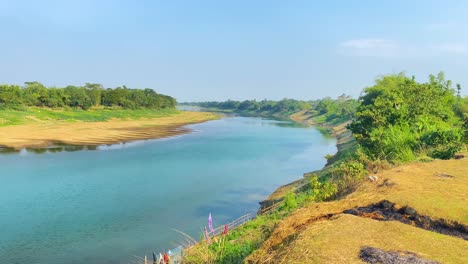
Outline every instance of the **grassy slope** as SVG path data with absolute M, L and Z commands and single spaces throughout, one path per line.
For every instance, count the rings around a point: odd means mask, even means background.
M 403 251 L 417 252 L 420 257 L 439 261 L 443 263 L 467 263 L 468 259 L 466 255 L 468 244 L 460 239 L 420 229 L 394 221 L 382 222 L 350 215 L 339 215 L 335 218 L 325 221 L 318 221 L 308 226 L 298 237 L 294 242 L 281 249 L 281 254 L 273 256 L 280 261 L 274 263 L 362 263 L 358 256 L 362 246 L 371 246 L 392 251 L 398 250 Z
M 108 109 L 110 108 L 99 108 L 91 109 L 86 111 L 78 109 L 56 109 L 31 107 L 24 111 L 8 110 L 0 110 L 0 127 L 13 125 L 28 124 L 40 121 L 60 120 L 73 122 L 74 121 L 82 121 L 91 122 L 106 121 L 113 118 L 124 119 L 154 118 L 172 115 L 178 113 L 179 111 L 175 109 L 163 109 L 161 110 L 145 109 L 132 110 L 116 108 Z
M 300 111 L 290 116 L 290 118 L 296 122 L 308 125 L 314 125 L 318 128 L 321 128 L 321 132 L 327 135 L 334 136 L 337 140 L 337 152 L 328 161 L 327 166 L 341 159 L 353 150 L 357 145 L 350 131 L 346 127 L 349 121 L 330 123 L 323 122 L 317 125 L 316 119 L 323 119 L 324 115 L 313 115 L 307 111 Z M 267 202 L 282 199 L 289 191 L 293 190 L 309 181 L 308 176 L 312 173 L 306 173 L 304 178 L 298 180 L 286 185 L 280 187 L 271 194 L 266 200 Z M 321 176 L 321 171 L 313 172 L 314 173 Z
M 466 190 L 468 190 L 468 158 L 457 160 L 450 160 L 446 161 L 438 160 L 428 163 L 413 163 L 385 171 L 379 174 L 380 182 L 386 179 L 396 185 L 390 187 L 386 186 L 379 187 L 376 183 L 365 183 L 355 192 L 341 200 L 314 204 L 298 210 L 280 222 L 271 235 L 263 244 L 261 248 L 252 254 L 248 259 L 251 263 L 270 263 L 268 259 L 275 260 L 275 263 L 356 263 L 362 263 L 358 258 L 360 247 L 365 246 L 374 246 L 389 250 L 405 250 L 414 252 L 425 258 L 436 260 L 446 263 L 468 263 L 468 242 L 461 239 L 435 233 L 411 226 L 392 221 L 386 222 L 340 214 L 344 210 L 361 206 L 365 206 L 386 199 L 401 205 L 415 208 L 418 213 L 427 215 L 434 219 L 443 219 L 455 221 L 467 225 L 468 221 L 468 198 Z M 433 176 L 439 173 L 445 173 L 455 177 L 447 178 Z M 323 220 L 324 215 L 335 214 L 331 219 Z

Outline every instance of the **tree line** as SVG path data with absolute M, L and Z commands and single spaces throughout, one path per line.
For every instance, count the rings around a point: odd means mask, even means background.
M 26 82 L 24 86 L 4 84 L 0 85 L 0 109 L 13 109 L 20 110 L 31 106 L 55 108 L 67 107 L 78 108 L 86 110 L 94 106 L 117 107 L 128 109 L 148 108 L 152 109 L 175 108 L 176 104 L 175 98 L 165 95 L 156 93 L 154 90 L 148 88 L 144 89 L 130 89 L 125 86 L 114 88 L 105 88 L 100 84 L 87 83 L 83 86 L 74 86 L 70 85 L 63 88 L 47 87 L 38 82 Z
M 281 114 L 286 115 L 298 112 L 303 110 L 314 111 L 318 115 L 325 115 L 327 120 L 325 121 L 330 121 L 334 119 L 349 119 L 353 117 L 358 104 L 357 100 L 353 99 L 349 96 L 343 94 L 336 99 L 328 97 L 318 100 L 313 100 L 307 101 L 291 99 L 283 99 L 278 101 L 268 100 L 263 100 L 259 101 L 255 100 L 247 100 L 241 101 L 229 100 L 222 102 L 213 101 L 207 102 L 187 103 L 185 104 L 194 105 L 205 108 L 211 108 L 231 111 L 239 113 L 262 114 Z

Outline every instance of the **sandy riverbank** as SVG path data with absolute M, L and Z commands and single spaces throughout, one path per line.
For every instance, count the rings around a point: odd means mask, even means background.
M 133 120 L 112 119 L 104 122 L 86 122 L 78 121 L 72 122 L 57 120 L 40 121 L 30 124 L 0 127 L 0 146 L 12 148 L 18 150 L 27 147 L 39 148 L 48 146 L 56 143 L 72 145 L 94 145 L 111 144 L 139 140 L 161 138 L 177 135 L 190 132 L 191 131 L 183 126 L 187 125 L 212 120 L 217 118 L 216 114 L 203 112 L 189 112 L 184 111 L 166 117 L 150 118 L 144 118 Z

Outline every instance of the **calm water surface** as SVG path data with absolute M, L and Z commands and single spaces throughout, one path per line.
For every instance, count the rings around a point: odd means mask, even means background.
M 132 256 L 142 256 L 172 248 L 183 239 L 172 228 L 183 231 L 198 239 L 210 211 L 215 226 L 221 225 L 248 212 L 255 212 L 258 208 L 258 203 L 277 187 L 301 177 L 303 173 L 324 167 L 324 154 L 335 152 L 335 140 L 325 138 L 313 128 L 298 127 L 290 123 L 255 118 L 233 117 L 190 126 L 195 133 L 167 139 L 144 141 L 98 148 L 98 150 L 36 154 L 25 152 L 0 155 L 0 263 L 88 263 L 131 263 L 136 259 Z

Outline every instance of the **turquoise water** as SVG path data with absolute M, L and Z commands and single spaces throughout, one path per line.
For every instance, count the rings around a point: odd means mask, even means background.
M 255 118 L 233 117 L 190 126 L 195 133 L 166 139 L 145 141 L 101 147 L 96 150 L 37 154 L 26 152 L 0 155 L 0 263 L 132 263 L 137 259 L 133 256 L 149 255 L 154 251 L 158 253 L 173 247 L 183 239 L 172 228 L 183 231 L 198 239 L 209 213 L 212 212 L 214 227 L 221 225 L 248 212 L 255 212 L 258 208 L 258 203 L 277 187 L 301 177 L 303 173 L 323 167 L 325 154 L 335 152 L 335 140 L 325 138 L 314 128 L 299 127 L 289 123 Z

